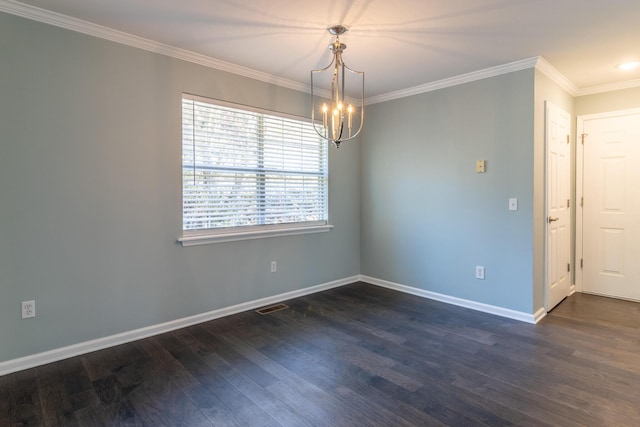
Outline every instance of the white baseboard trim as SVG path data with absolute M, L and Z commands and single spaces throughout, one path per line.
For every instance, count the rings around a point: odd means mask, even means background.
M 504 308 L 455 297 L 395 283 L 367 276 L 361 275 L 360 280 L 364 282 L 394 290 L 453 305 L 471 309 L 482 312 L 533 324 L 537 323 L 547 314 L 543 307 L 534 314 L 526 313 Z
M 208 321 L 292 299 L 353 283 L 361 280 L 359 275 L 268 297 L 239 304 L 163 323 L 129 331 L 52 350 L 11 360 L 0 362 L 0 376 L 77 356 L 110 347 L 130 342 Z
M 536 311 L 534 315 L 533 314 L 534 322 L 532 323 L 536 323 L 536 324 L 541 321 L 545 316 L 546 318 L 547 313 L 546 309 L 543 307 L 542 307 Z

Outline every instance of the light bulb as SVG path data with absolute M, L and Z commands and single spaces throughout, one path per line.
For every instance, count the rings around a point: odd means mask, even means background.
M 621 70 L 630 70 L 640 66 L 640 61 L 631 61 L 633 62 L 629 62 L 618 65 L 617 68 Z

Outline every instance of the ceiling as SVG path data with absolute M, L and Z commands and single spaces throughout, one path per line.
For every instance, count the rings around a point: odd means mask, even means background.
M 186 51 L 290 81 L 308 85 L 310 70 L 327 66 L 331 55 L 327 47 L 334 39 L 325 29 L 332 24 L 344 24 L 350 31 L 340 38 L 348 47 L 342 56 L 350 68 L 366 71 L 366 96 L 374 97 L 534 57 L 541 56 L 570 81 L 576 90 L 636 80 L 640 87 L 640 68 L 624 72 L 615 67 L 620 63 L 640 59 L 640 0 L 353 0 L 349 1 L 261 0 L 84 0 L 0 0 L 1 10 L 10 10 L 12 6 L 33 6 L 150 40 Z M 49 12 L 35 10 L 41 16 Z

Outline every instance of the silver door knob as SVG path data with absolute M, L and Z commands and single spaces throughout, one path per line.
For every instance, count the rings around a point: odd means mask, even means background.
M 548 218 L 548 222 L 550 223 L 556 221 L 557 221 L 560 219 L 556 217 L 555 218 L 550 216 Z

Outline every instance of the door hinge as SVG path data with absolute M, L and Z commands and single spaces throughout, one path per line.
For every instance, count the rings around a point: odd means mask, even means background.
M 570 199 L 567 199 L 567 208 L 570 208 Z
M 584 145 L 585 137 L 589 135 L 585 133 L 584 133 L 580 135 L 581 137 L 581 144 Z
M 580 262 L 580 268 L 583 268 L 583 259 L 581 259 Z
M 583 207 L 584 205 L 584 197 L 581 197 L 580 203 L 580 207 Z
M 568 133 L 566 139 L 568 145 L 570 142 L 570 136 Z
M 567 266 L 567 272 L 570 272 L 571 271 L 570 267 L 570 263 L 568 263 Z

